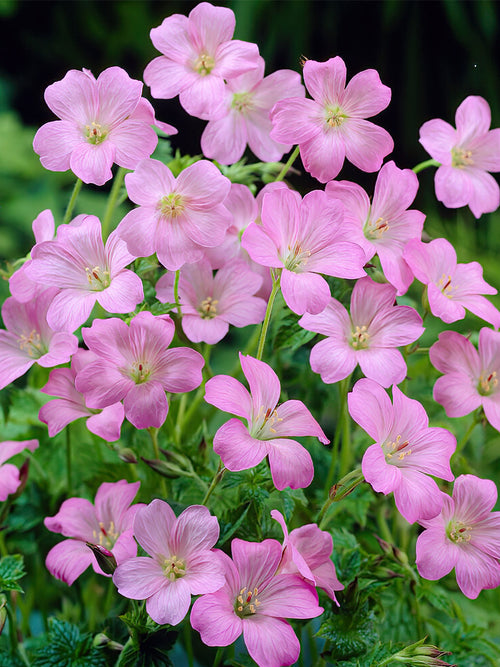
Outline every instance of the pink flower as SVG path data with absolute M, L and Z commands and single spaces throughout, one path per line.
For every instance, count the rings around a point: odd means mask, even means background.
M 86 406 L 84 396 L 75 389 L 75 380 L 77 373 L 89 364 L 97 360 L 98 356 L 89 350 L 79 349 L 73 356 L 71 362 L 71 368 L 58 368 L 51 371 L 48 382 L 40 391 L 46 394 L 59 397 L 50 401 L 41 407 L 39 414 L 39 420 L 48 425 L 49 436 L 53 437 L 69 424 L 79 418 L 85 418 L 87 429 L 107 441 L 113 442 L 119 439 L 121 427 L 124 417 L 124 409 L 121 403 L 115 403 L 101 410 L 90 409 Z
M 190 506 L 177 517 L 166 502 L 156 499 L 137 513 L 134 523 L 134 534 L 138 542 L 151 557 L 132 558 L 119 565 L 113 576 L 113 580 L 120 594 L 128 598 L 138 600 L 146 599 L 146 611 L 154 621 L 160 624 L 178 625 L 187 614 L 191 601 L 191 596 L 214 592 L 223 586 L 225 581 L 224 569 L 217 552 L 212 549 L 219 537 L 219 527 L 217 519 L 205 506 Z
M 0 501 L 5 501 L 9 495 L 15 493 L 21 484 L 19 470 L 15 465 L 4 462 L 26 449 L 32 452 L 39 447 L 39 443 L 37 439 L 24 441 L 6 441 L 0 442 Z
M 234 538 L 232 542 L 232 560 L 224 555 L 226 583 L 219 591 L 203 596 L 194 602 L 190 618 L 192 627 L 200 633 L 202 641 L 209 646 L 229 646 L 242 634 L 248 651 L 259 667 L 277 667 L 294 664 L 300 654 L 300 644 L 292 628 L 283 618 L 313 618 L 319 616 L 324 610 L 318 606 L 316 591 L 301 578 L 292 574 L 275 574 L 281 559 L 281 546 L 278 541 L 267 539 L 260 543 L 253 543 Z
M 180 104 L 189 114 L 206 120 L 224 115 L 225 97 L 224 82 L 257 67 L 259 55 L 257 45 L 237 40 L 232 40 L 235 26 L 235 17 L 233 11 L 224 7 L 215 7 L 207 2 L 201 2 L 187 16 L 175 14 L 165 19 L 160 26 L 151 30 L 150 36 L 155 48 L 163 54 L 149 63 L 144 72 L 144 80 L 151 89 L 152 96 L 156 98 L 169 99 L 179 94 Z
M 47 320 L 52 329 L 61 329 L 73 332 L 87 320 L 96 301 L 107 311 L 113 313 L 129 313 L 144 299 L 141 279 L 132 271 L 124 268 L 136 258 L 128 252 L 125 242 L 117 236 L 116 230 L 110 235 L 105 246 L 102 239 L 101 223 L 98 218 L 92 215 L 80 215 L 69 224 L 58 226 L 56 239 L 37 244 L 32 251 L 33 259 L 26 271 L 31 280 L 50 286 L 58 287 L 61 291 L 54 298 L 47 312 Z
M 482 328 L 479 334 L 478 352 L 468 339 L 452 330 L 440 333 L 438 341 L 429 350 L 430 362 L 440 371 L 445 374 L 436 381 L 433 392 L 434 399 L 444 407 L 448 417 L 461 417 L 482 406 L 486 417 L 493 427 L 500 431 L 500 388 L 498 382 L 500 375 L 500 333 L 487 328 Z
M 340 302 L 332 298 L 324 310 L 317 315 L 305 314 L 299 321 L 301 328 L 328 336 L 312 348 L 310 358 L 311 367 L 313 371 L 320 374 L 323 382 L 330 384 L 347 377 L 352 373 L 358 363 L 366 376 L 387 387 L 393 384 L 399 384 L 406 376 L 407 368 L 403 357 L 397 347 L 411 343 L 418 339 L 424 331 L 421 318 L 414 308 L 395 305 L 396 289 L 390 285 L 376 283 L 368 276 L 357 281 L 352 292 L 350 314 Z
M 427 295 L 431 313 L 449 324 L 465 317 L 465 308 L 497 328 L 500 327 L 500 312 L 481 294 L 496 294 L 497 290 L 484 281 L 482 267 L 478 262 L 471 262 L 466 264 L 458 263 L 456 253 L 452 245 L 445 239 L 440 238 L 427 243 L 416 240 L 409 241 L 404 250 L 403 256 L 418 280 L 427 286 Z
M 47 368 L 68 362 L 72 354 L 78 349 L 78 339 L 72 334 L 61 331 L 55 331 L 49 327 L 46 317 L 48 308 L 57 293 L 57 288 L 51 288 L 38 292 L 35 298 L 26 303 L 20 303 L 11 297 L 6 300 L 2 307 L 2 317 L 7 330 L 0 330 L 0 390 L 22 375 L 35 363 Z
M 346 87 L 346 67 L 344 61 L 338 56 L 325 62 L 305 61 L 303 73 L 306 87 L 313 99 L 292 98 L 279 101 L 271 111 L 272 128 L 271 137 L 277 141 L 290 144 L 299 144 L 301 156 L 305 169 L 314 177 L 324 183 L 335 178 L 339 173 L 346 158 L 361 170 L 369 172 L 379 171 L 385 156 L 393 150 L 393 140 L 386 131 L 365 119 L 379 113 L 388 106 L 391 96 L 391 89 L 381 83 L 378 73 L 374 70 L 365 70 L 354 76 Z
M 469 96 L 460 105 L 455 114 L 456 129 L 442 119 L 435 119 L 425 122 L 420 129 L 420 142 L 428 153 L 441 164 L 435 175 L 435 187 L 437 199 L 450 208 L 456 208 L 468 205 L 477 219 L 484 213 L 496 211 L 500 203 L 500 188 L 489 172 L 500 172 L 500 129 L 489 130 L 491 122 L 491 114 L 489 104 L 480 96 Z
M 421 519 L 431 519 L 440 512 L 442 505 L 442 495 L 436 483 L 428 474 L 450 481 L 454 479 L 448 462 L 456 447 L 455 437 L 446 429 L 428 426 L 428 418 L 422 404 L 405 396 L 397 387 L 393 386 L 393 404 L 380 385 L 369 379 L 360 379 L 348 396 L 348 406 L 350 415 L 376 442 L 366 450 L 362 460 L 362 471 L 365 478 L 377 492 L 387 494 L 393 491 L 397 509 L 410 524 Z
M 231 419 L 218 429 L 213 442 L 215 452 L 220 455 L 224 465 L 233 472 L 253 468 L 268 455 L 273 482 L 278 489 L 307 487 L 315 476 L 312 460 L 307 450 L 288 436 L 315 436 L 325 445 L 329 442 L 319 425 L 304 404 L 297 400 L 290 400 L 277 406 L 281 389 L 279 379 L 273 370 L 264 362 L 239 354 L 241 366 L 250 387 L 250 392 L 238 381 L 229 376 L 220 375 L 210 379 L 206 384 L 205 400 L 219 409 L 246 419 L 247 427 L 238 418 Z
M 112 177 L 111 167 L 113 163 L 128 169 L 134 169 L 140 160 L 151 155 L 157 144 L 157 135 L 151 126 L 155 121 L 151 105 L 141 97 L 142 83 L 129 77 L 125 71 L 118 67 L 111 67 L 102 72 L 97 80 L 89 70 L 70 70 L 61 81 L 52 84 L 45 90 L 45 100 L 48 106 L 61 120 L 49 122 L 41 127 L 35 135 L 33 146 L 44 167 L 53 171 L 65 171 L 69 169 L 86 183 L 102 185 Z M 161 124 L 162 129 L 173 135 L 177 132 L 172 126 Z
M 340 202 L 327 197 L 323 191 L 311 191 L 302 200 L 298 193 L 285 188 L 269 191 L 263 199 L 262 212 L 262 225 L 250 224 L 243 234 L 242 245 L 253 260 L 265 266 L 281 268 L 281 288 L 284 300 L 290 309 L 299 314 L 306 312 L 319 313 L 325 308 L 330 298 L 330 290 L 327 282 L 320 274 L 346 278 L 357 278 L 366 274 L 363 268 L 365 257 L 363 250 L 355 244 L 350 242 L 343 226 L 343 208 Z
M 205 259 L 195 264 L 185 265 L 181 270 L 179 282 L 179 297 L 182 314 L 182 328 L 188 339 L 194 342 L 205 342 L 212 345 L 220 341 L 229 332 L 229 325 L 242 327 L 263 322 L 267 304 L 263 299 L 253 296 L 262 284 L 262 278 L 251 270 L 243 261 L 232 261 L 219 270 L 214 277 L 209 261 Z M 174 274 L 170 272 L 161 277 L 156 286 L 157 298 L 163 303 L 174 303 Z
M 283 154 L 291 149 L 291 144 L 282 144 L 269 137 L 271 129 L 270 110 L 278 100 L 291 97 L 304 97 L 305 91 L 301 83 L 299 74 L 290 70 L 280 70 L 264 78 L 264 60 L 259 57 L 256 68 L 228 81 L 225 88 L 225 115 L 221 118 L 209 122 L 201 137 L 201 147 L 205 156 L 222 164 L 233 164 L 241 158 L 248 142 L 249 147 L 260 160 L 269 162 L 280 160 Z
M 339 606 L 334 591 L 344 590 L 344 586 L 338 580 L 335 567 L 330 557 L 333 550 L 333 543 L 331 535 L 325 531 L 320 530 L 316 524 L 308 524 L 293 530 L 289 533 L 283 515 L 277 510 L 272 510 L 271 515 L 282 527 L 284 535 L 282 559 L 278 571 L 283 574 L 300 574 L 308 583 L 323 589 L 332 600 Z
M 436 580 L 446 576 L 454 567 L 458 585 L 463 594 L 471 599 L 477 598 L 481 590 L 495 588 L 500 585 L 500 512 L 491 512 L 497 501 L 497 490 L 493 481 L 466 474 L 458 477 L 455 481 L 452 498 L 443 493 L 443 507 L 441 513 L 434 518 L 419 522 L 426 528 L 417 539 L 416 552 L 416 563 L 420 576 L 430 580 Z
M 117 234 L 126 241 L 129 251 L 136 256 L 149 256 L 156 252 L 159 260 L 167 269 L 175 271 L 185 264 L 199 261 L 203 256 L 203 248 L 216 246 L 222 243 L 227 229 L 231 222 L 231 213 L 222 205 L 230 190 L 230 182 L 212 163 L 203 160 L 195 163 L 182 171 L 176 180 L 164 164 L 156 160 L 147 159 L 141 162 L 135 171 L 125 176 L 125 182 L 130 199 L 140 205 L 125 216 L 117 228 Z
M 130 505 L 138 491 L 141 482 L 128 483 L 125 479 L 115 483 L 104 483 L 100 485 L 95 498 L 95 507 L 85 498 L 71 498 L 63 502 L 57 514 L 44 520 L 45 527 L 50 531 L 61 534 L 68 538 L 51 549 L 47 555 L 46 566 L 52 575 L 70 585 L 91 565 L 96 573 L 104 574 L 86 543 L 97 544 L 111 551 L 118 564 L 136 555 L 137 548 L 132 529 L 135 514 L 144 504 Z
M 169 316 L 155 316 L 143 310 L 132 319 L 129 326 L 122 320 L 115 318 L 94 321 L 91 327 L 82 329 L 83 338 L 88 348 L 99 357 L 77 373 L 75 385 L 77 390 L 85 395 L 86 405 L 91 408 L 105 408 L 123 399 L 126 418 L 137 428 L 160 427 L 165 421 L 169 408 L 165 391 L 176 393 L 188 392 L 199 386 L 202 380 L 201 370 L 204 364 L 203 356 L 189 348 L 167 349 L 173 338 L 175 325 Z
M 418 179 L 412 170 L 399 168 L 391 161 L 383 165 L 378 175 L 372 202 L 360 185 L 346 181 L 332 181 L 327 184 L 325 190 L 328 195 L 344 203 L 344 224 L 351 224 L 351 239 L 364 249 L 367 263 L 376 254 L 378 254 L 384 275 L 390 283 L 396 287 L 399 295 L 404 294 L 413 280 L 413 274 L 403 258 L 403 248 L 410 239 L 420 240 L 425 216 L 418 210 L 406 210 L 414 200 L 418 187 Z

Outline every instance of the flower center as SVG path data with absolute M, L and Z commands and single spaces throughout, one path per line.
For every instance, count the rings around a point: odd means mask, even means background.
M 363 230 L 364 234 L 367 239 L 374 239 L 376 240 L 381 238 L 385 232 L 387 232 L 390 228 L 389 224 L 387 220 L 381 217 L 374 221 L 369 218 L 366 222 Z
M 457 290 L 458 286 L 453 284 L 451 275 L 447 275 L 443 273 L 437 284 L 437 286 L 441 291 L 447 298 L 453 298 L 453 292 Z
M 86 134 L 86 138 L 89 143 L 96 145 L 102 143 L 106 138 L 108 132 L 98 123 L 92 121 L 92 123 L 85 126 Z
M 152 372 L 148 365 L 144 362 L 137 361 L 133 363 L 131 368 L 128 374 L 131 379 L 137 384 L 141 384 L 147 382 Z
M 194 70 L 202 76 L 206 76 L 212 71 L 215 66 L 215 61 L 213 57 L 207 54 L 202 53 L 197 59 L 194 63 Z
M 105 524 L 103 522 L 99 522 L 99 531 L 93 530 L 93 542 L 100 545 L 111 549 L 114 545 L 119 536 L 118 532 L 113 521 L 112 520 L 106 528 Z
M 497 372 L 493 371 L 492 373 L 482 373 L 479 378 L 477 389 L 479 394 L 483 396 L 488 396 L 496 391 L 498 385 Z
M 468 526 L 463 523 L 459 521 L 450 521 L 446 528 L 446 534 L 448 538 L 453 542 L 458 544 L 462 543 L 466 543 L 470 542 L 472 536 L 471 534 L 472 526 Z
M 34 329 L 27 335 L 23 333 L 18 340 L 18 344 L 20 349 L 28 353 L 29 357 L 34 358 L 38 358 L 45 353 L 43 343 L 42 345 L 40 334 Z
M 273 439 L 276 433 L 275 425 L 283 420 L 283 418 L 278 416 L 277 410 L 269 408 L 267 410 L 262 406 L 261 406 L 258 414 L 253 423 L 250 434 L 253 437 L 260 440 Z
M 307 263 L 308 259 L 313 253 L 309 250 L 304 250 L 298 241 L 292 248 L 288 246 L 289 253 L 284 262 L 284 267 L 289 270 L 295 272 L 299 272 L 305 271 L 305 266 Z
M 217 304 L 220 302 L 209 295 L 207 298 L 202 301 L 198 309 L 198 311 L 203 319 L 212 319 L 217 316 Z
M 370 336 L 368 332 L 368 328 L 365 324 L 361 326 L 356 326 L 354 331 L 351 329 L 351 340 L 349 341 L 352 348 L 356 350 L 365 349 L 369 347 L 369 340 Z
M 412 453 L 412 449 L 408 448 L 409 442 L 408 440 L 402 441 L 402 435 L 398 435 L 395 441 L 390 441 L 383 443 L 382 448 L 387 462 L 395 465 L 404 460 L 404 458 Z
M 159 200 L 158 208 L 162 215 L 167 218 L 176 218 L 184 212 L 185 207 L 185 203 L 182 196 L 179 194 L 174 192 L 164 196 Z
M 108 269 L 104 269 L 98 266 L 94 266 L 93 268 L 85 267 L 85 270 L 90 288 L 93 291 L 101 291 L 109 287 L 111 281 L 110 278 L 110 273 Z
M 325 112 L 325 120 L 328 128 L 336 128 L 341 126 L 344 121 L 347 117 L 342 111 L 338 105 L 334 107 L 326 107 Z
M 258 588 L 254 588 L 252 592 L 245 587 L 241 589 L 235 601 L 234 608 L 235 613 L 241 618 L 244 618 L 253 615 L 257 612 L 257 609 L 261 604 L 257 598 Z
M 171 581 L 173 581 L 186 575 L 186 564 L 184 560 L 174 555 L 165 559 L 162 567 L 166 577 Z
M 452 167 L 463 168 L 467 166 L 473 166 L 474 162 L 472 158 L 472 151 L 463 149 L 458 147 L 454 147 L 451 152 L 452 156 Z
M 235 93 L 232 98 L 231 107 L 238 112 L 243 113 L 246 111 L 250 111 L 253 107 L 252 100 L 252 96 L 250 92 L 246 92 L 242 93 Z

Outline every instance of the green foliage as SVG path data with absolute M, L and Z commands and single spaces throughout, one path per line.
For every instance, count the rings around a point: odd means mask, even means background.
M 115 667 L 171 667 L 173 664 L 169 656 L 171 650 L 177 638 L 177 631 L 171 630 L 169 626 L 160 626 L 152 621 L 145 612 L 144 606 L 120 617 L 130 629 L 131 637 L 121 652 Z
M 0 559 L 0 591 L 16 591 L 23 592 L 23 590 L 17 582 L 26 574 L 24 567 L 24 563 L 22 555 L 18 554 L 5 556 Z
M 105 656 L 101 650 L 93 646 L 93 639 L 91 634 L 87 633 L 82 634 L 76 625 L 53 618 L 49 620 L 49 631 L 47 644 L 36 651 L 31 667 L 90 667 L 106 667 Z

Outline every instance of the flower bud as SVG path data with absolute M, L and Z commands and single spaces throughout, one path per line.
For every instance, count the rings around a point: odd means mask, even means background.
M 104 547 L 103 546 L 86 542 L 86 546 L 90 548 L 94 555 L 99 566 L 105 574 L 112 575 L 117 567 L 117 563 L 113 553 Z

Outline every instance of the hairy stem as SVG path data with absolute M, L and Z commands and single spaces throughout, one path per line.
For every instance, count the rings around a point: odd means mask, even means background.
M 290 168 L 298 156 L 300 151 L 298 144 L 291 154 L 288 160 L 274 181 L 278 182 L 284 180 L 284 179 Z
M 67 224 L 71 220 L 72 214 L 77 198 L 82 186 L 82 180 L 78 178 L 75 183 L 70 200 L 69 201 L 64 215 L 63 224 Z
M 262 325 L 256 359 L 261 360 L 262 359 L 265 343 L 267 332 L 269 325 L 271 317 L 273 307 L 276 295 L 280 287 L 280 274 L 276 277 L 273 276 L 273 285 L 272 289 L 267 306 L 264 321 Z

